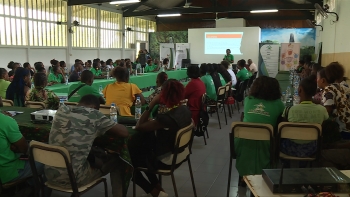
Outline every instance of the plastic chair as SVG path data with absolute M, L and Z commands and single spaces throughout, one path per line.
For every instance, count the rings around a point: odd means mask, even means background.
M 35 141 L 30 141 L 30 155 L 29 157 L 31 168 L 36 185 L 35 184 L 36 190 L 36 195 L 39 196 L 39 191 L 41 190 L 43 195 L 43 184 L 40 184 L 40 179 L 37 170 L 35 166 L 35 161 L 39 162 L 45 165 L 60 168 L 66 168 L 67 170 L 71 185 L 71 189 L 62 188 L 56 185 L 52 185 L 48 182 L 45 183 L 46 186 L 52 189 L 68 193 L 72 193 L 72 196 L 79 196 L 102 182 L 104 183 L 105 197 L 108 197 L 107 183 L 105 178 L 99 178 L 85 185 L 78 187 L 76 182 L 75 175 L 73 171 L 71 160 L 69 152 L 66 148 L 63 147 L 50 145 L 43 143 Z
M 217 102 L 216 100 L 215 104 L 207 104 L 208 107 L 215 108 L 215 110 L 216 110 L 219 123 L 220 130 L 221 128 L 221 124 L 219 115 L 218 110 L 222 105 L 223 107 L 225 118 L 226 124 L 227 126 L 227 120 L 225 108 L 224 103 L 225 105 L 225 99 L 226 87 L 224 86 L 220 87 L 219 86 L 217 93 Z
M 179 160 L 183 162 L 187 161 L 188 163 L 192 184 L 194 195 L 196 197 L 197 197 L 194 180 L 192 170 L 190 159 L 190 154 L 186 155 L 186 157 L 184 158 L 178 158 L 178 154 L 179 150 L 184 150 L 188 148 L 189 148 L 191 142 L 192 134 L 192 130 L 194 126 L 192 122 L 190 125 L 182 129 L 181 129 L 177 132 L 174 149 L 172 162 L 171 169 L 169 170 L 158 169 L 157 171 L 150 171 L 146 168 L 136 168 L 133 170 L 138 171 L 152 173 L 158 174 L 160 183 L 162 183 L 161 179 L 162 175 L 167 176 L 171 176 L 174 189 L 175 193 L 175 196 L 178 197 L 178 194 L 175 181 L 174 172 L 176 169 L 176 161 Z M 136 190 L 135 179 L 133 182 L 133 196 L 136 197 Z
M 26 107 L 34 109 L 44 109 L 46 108 L 45 103 L 41 102 L 30 101 L 26 101 L 26 104 L 25 102 Z
M 12 100 L 4 99 L 2 99 L 3 105 L 4 106 L 10 106 L 8 107 L 14 106 L 14 104 Z
M 231 125 L 231 133 L 229 133 L 230 147 L 230 158 L 229 171 L 228 180 L 227 193 L 227 197 L 229 197 L 232 168 L 232 160 L 237 158 L 237 156 L 235 150 L 234 142 L 234 138 L 239 138 L 253 140 L 266 141 L 270 141 L 270 163 L 272 167 L 274 163 L 274 144 L 273 129 L 272 125 L 268 124 L 249 123 L 247 122 L 233 122 Z M 253 162 L 255 161 L 250 161 Z
M 318 160 L 320 157 L 320 152 L 322 145 L 322 127 L 320 124 L 306 123 L 281 122 L 278 126 L 278 138 L 276 148 L 278 156 L 281 159 L 289 160 L 304 161 L 311 161 Z M 306 158 L 292 156 L 284 154 L 285 153 L 280 152 L 281 140 L 281 138 L 283 138 L 295 140 L 317 140 L 317 149 L 316 154 L 312 157 L 304 157 Z

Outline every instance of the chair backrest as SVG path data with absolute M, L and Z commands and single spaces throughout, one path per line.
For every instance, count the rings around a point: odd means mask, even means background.
M 14 106 L 14 104 L 12 100 L 4 99 L 2 99 L 3 105 L 4 106 Z
M 270 140 L 273 135 L 273 129 L 272 125 L 268 124 L 251 123 L 245 122 L 233 122 L 231 125 L 231 133 L 232 131 L 234 137 L 239 138 L 253 140 Z
M 25 102 L 26 107 L 34 109 L 44 109 L 46 108 L 45 103 L 41 102 L 30 101 L 26 101 L 26 104 Z
M 319 140 L 319 137 L 322 136 L 322 127 L 320 124 L 308 123 L 299 123 L 285 122 L 281 122 L 278 126 L 278 134 L 279 138 L 286 138 L 296 140 Z
M 30 143 L 30 148 L 31 154 L 33 157 L 35 161 L 42 163 L 49 166 L 63 168 L 67 168 L 66 162 L 71 163 L 70 155 L 68 150 L 66 148 L 58 146 L 55 146 L 32 140 Z
M 257 72 L 255 72 L 250 78 L 248 83 L 247 88 L 250 88 L 253 82 L 256 78 L 257 74 Z
M 99 111 L 103 114 L 105 115 L 109 115 L 110 113 L 110 107 L 112 106 L 106 105 L 100 105 Z M 120 114 L 120 110 L 118 106 L 116 106 L 116 107 L 118 114 L 119 116 Z
M 79 104 L 76 102 L 64 102 L 65 105 L 70 106 L 76 106 Z
M 171 170 L 173 171 L 175 169 L 175 165 L 177 160 L 178 153 L 182 150 L 184 150 L 190 146 L 192 137 L 192 134 L 194 126 L 193 120 L 192 119 L 192 123 L 186 127 L 179 130 L 176 135 L 174 150 L 172 164 Z M 188 158 L 188 157 L 189 156 L 185 157 Z
M 218 101 L 222 102 L 225 98 L 226 94 L 226 86 L 222 86 L 218 88 L 217 95 L 217 101 Z

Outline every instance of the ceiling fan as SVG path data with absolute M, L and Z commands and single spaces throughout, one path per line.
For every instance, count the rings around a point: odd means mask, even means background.
M 203 7 L 191 6 L 192 2 L 189 2 L 186 0 L 185 5 L 181 7 L 174 7 L 177 8 L 201 8 Z
M 212 20 L 219 21 L 217 20 L 227 19 L 227 17 L 218 18 L 218 14 L 216 11 L 216 18 L 214 19 L 202 19 L 205 20 Z

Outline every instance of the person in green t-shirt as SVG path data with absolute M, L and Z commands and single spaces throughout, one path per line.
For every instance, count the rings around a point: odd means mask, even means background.
M 284 110 L 284 105 L 281 99 L 281 93 L 279 83 L 275 78 L 264 76 L 262 76 L 257 78 L 251 87 L 249 96 L 244 99 L 244 107 L 243 122 L 269 124 L 276 128 L 278 123 L 277 120 Z M 236 166 L 240 177 L 253 174 L 262 174 L 262 169 L 266 169 L 270 168 L 270 141 L 262 141 L 234 138 L 235 151 L 237 155 Z
M 100 63 L 96 61 L 94 61 L 93 66 L 94 67 L 89 70 L 93 73 L 95 79 L 102 79 L 106 77 L 102 74 L 102 72 L 100 68 Z
M 217 95 L 215 87 L 214 82 L 211 75 L 208 73 L 209 69 L 209 66 L 206 64 L 202 64 L 200 68 L 201 76 L 201 78 L 200 78 L 204 84 L 205 84 L 207 97 L 211 100 L 216 101 L 217 99 Z
M 238 65 L 236 66 L 240 69 L 239 70 L 236 75 L 238 82 L 237 84 L 239 84 L 239 82 L 244 81 L 250 78 L 250 74 L 249 74 L 250 72 L 246 69 L 245 64 L 246 66 L 246 62 L 243 58 L 242 60 L 240 60 Z
M 72 84 L 68 89 L 68 95 L 69 95 L 78 88 L 80 88 L 67 100 L 70 102 L 79 102 L 82 97 L 86 95 L 90 94 L 94 95 L 99 98 L 101 104 L 105 104 L 105 100 L 102 96 L 102 94 L 98 92 L 99 91 L 91 86 L 92 85 L 94 80 L 94 76 L 92 72 L 88 70 L 86 70 L 82 72 L 81 77 L 81 82 L 80 82 L 76 84 Z
M 226 54 L 223 59 L 224 61 L 228 61 L 230 63 L 234 63 L 234 57 L 231 53 L 230 49 L 227 49 L 226 52 Z
M 65 78 L 63 76 L 62 71 L 59 66 L 54 66 L 52 67 L 52 71 L 48 76 L 48 82 L 52 84 L 61 83 L 65 83 Z
M 314 123 L 322 125 L 323 122 L 329 118 L 328 112 L 324 106 L 315 104 L 312 101 L 312 97 L 316 94 L 317 86 L 316 81 L 309 78 L 305 78 L 300 82 L 298 90 L 298 94 L 300 99 L 300 104 L 295 105 L 285 110 L 282 116 L 285 120 L 289 122 L 302 123 Z M 285 154 L 290 156 L 299 157 L 309 157 L 315 154 L 317 150 L 317 141 L 301 140 L 281 139 L 281 147 L 280 151 Z M 284 165 L 287 167 L 291 166 L 289 160 L 283 160 Z M 299 167 L 306 167 L 307 162 L 299 162 Z
M 32 176 L 31 168 L 29 161 L 21 160 L 20 157 L 21 154 L 27 154 L 28 149 L 28 145 L 26 140 L 21 133 L 18 126 L 17 122 L 12 118 L 0 112 L 0 136 L 2 136 L 0 139 L 0 167 L 0 180 L 2 184 L 12 182 L 21 179 L 27 178 Z M 43 174 L 44 170 L 44 165 L 40 163 L 35 162 L 36 167 L 39 174 Z
M 144 70 L 145 73 L 150 72 L 157 72 L 159 70 L 158 65 L 154 64 L 153 64 L 152 60 L 148 60 L 147 64 L 145 68 L 145 72 Z
M 6 69 L 2 68 L 0 68 L 0 97 L 5 98 L 6 98 L 6 93 L 7 89 L 11 82 L 9 80 L 8 73 Z

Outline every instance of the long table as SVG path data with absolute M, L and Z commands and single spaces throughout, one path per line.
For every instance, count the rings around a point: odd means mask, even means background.
M 122 186 L 123 192 L 123 196 L 126 196 L 130 180 L 131 180 L 133 169 L 129 152 L 129 148 L 137 146 L 139 140 L 143 140 L 139 137 L 143 135 L 130 127 L 127 127 L 129 135 L 129 138 L 115 138 L 106 134 L 95 139 L 94 144 L 101 147 L 109 149 L 119 154 L 120 159 L 124 161 L 122 166 L 120 166 L 121 172 Z M 31 121 L 30 113 L 38 110 L 34 109 L 23 107 L 2 107 L 1 110 L 6 111 L 19 111 L 24 113 L 18 114 L 13 117 L 17 122 L 20 130 L 23 136 L 28 140 L 34 140 L 46 143 L 48 143 L 49 134 L 51 129 L 51 124 L 36 124 Z
M 135 84 L 141 89 L 153 86 L 156 86 L 156 78 L 158 74 L 159 73 L 145 73 L 143 74 L 139 74 L 136 76 L 130 76 L 130 78 L 129 82 Z M 63 84 L 56 84 L 51 86 L 47 86 L 46 89 L 53 91 L 55 93 L 64 93 L 68 94 L 68 89 L 70 85 L 78 83 L 79 82 L 72 82 L 67 85 Z M 167 75 L 168 73 L 168 78 L 171 79 L 175 79 L 179 80 L 188 78 L 187 77 L 187 70 L 183 69 L 184 70 L 166 71 Z M 91 86 L 97 89 L 101 86 L 104 88 L 105 87 L 109 84 L 114 83 L 116 79 L 95 79 L 93 84 Z

